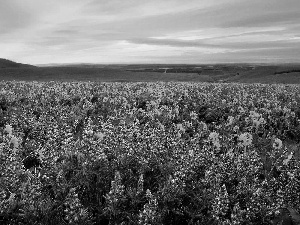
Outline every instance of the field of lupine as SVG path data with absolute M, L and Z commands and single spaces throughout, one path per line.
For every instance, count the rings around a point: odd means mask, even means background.
M 288 85 L 185 83 L 103 83 L 81 82 L 73 83 L 43 82 L 1 82 L 0 87 L 0 224 L 142 224 L 246 224 L 299 224 L 300 196 L 300 86 Z

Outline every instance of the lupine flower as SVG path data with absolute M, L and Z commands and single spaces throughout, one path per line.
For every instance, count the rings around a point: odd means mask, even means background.
M 295 175 L 293 173 L 289 172 L 287 172 L 287 175 L 292 179 L 296 178 L 295 177 Z
M 196 113 L 192 111 L 190 114 L 190 116 L 192 120 L 196 120 L 197 118 L 197 113 Z
M 211 132 L 209 135 L 209 140 L 213 142 L 214 143 L 220 140 L 218 138 L 219 136 L 220 135 L 216 132 Z
M 138 183 L 137 192 L 138 194 L 143 192 L 144 182 L 144 178 L 142 173 L 139 178 Z
M 233 131 L 236 132 L 240 129 L 239 128 L 237 125 L 233 127 Z
M 111 181 L 111 188 L 108 194 L 106 194 L 106 199 L 109 204 L 113 204 L 116 203 L 123 197 L 124 189 L 125 188 L 123 184 L 122 186 L 122 182 L 121 177 L 119 171 L 116 171 L 115 173 L 115 177 L 113 181 Z
M 201 130 L 206 131 L 208 130 L 208 128 L 206 124 L 207 123 L 205 123 L 201 121 L 200 124 Z
M 13 129 L 10 125 L 6 125 L 4 131 L 5 132 L 7 132 L 10 137 L 12 135 L 12 131 Z
M 254 111 L 250 111 L 250 115 L 249 116 L 253 119 L 258 119 L 262 116 L 260 114 Z
M 250 121 L 249 117 L 245 117 L 245 122 L 247 123 L 251 122 Z
M 245 113 L 245 111 L 243 107 L 239 106 L 238 109 L 239 113 L 241 114 Z
M 177 115 L 179 114 L 179 110 L 177 106 L 174 110 L 174 114 Z
M 94 135 L 97 139 L 102 140 L 104 139 L 105 135 L 103 133 L 99 132 L 97 133 L 94 134 Z
M 238 139 L 241 143 L 240 144 L 240 145 L 245 147 L 251 145 L 252 143 L 253 138 L 251 134 L 247 132 L 242 134 L 241 134 Z
M 218 148 L 216 149 L 219 150 L 221 146 L 219 140 L 219 134 L 216 132 L 211 132 L 209 136 L 209 140 L 213 143 L 214 147 Z
M 260 121 L 256 119 L 252 119 L 254 120 L 252 122 L 255 127 L 258 128 L 260 124 Z
M 281 149 L 282 145 L 282 141 L 280 139 L 276 138 L 273 143 L 273 148 L 276 149 Z
M 293 152 L 292 152 L 288 155 L 287 159 L 284 159 L 283 162 L 284 165 L 287 165 L 289 161 L 290 161 L 293 156 Z
M 91 130 L 87 130 L 85 131 L 86 135 L 91 136 L 93 135 L 93 131 Z
M 89 216 L 89 212 L 84 208 L 80 201 L 76 192 L 75 188 L 71 188 L 67 197 L 64 204 L 66 208 L 64 211 L 65 213 L 65 218 L 69 223 L 70 224 L 78 223 L 79 221 L 83 221 L 87 220 Z
M 11 138 L 10 143 L 13 144 L 13 147 L 14 149 L 18 148 L 18 140 L 15 136 L 11 136 Z
M 148 203 L 145 204 L 143 210 L 144 211 L 141 211 L 139 215 L 139 219 L 138 224 L 142 225 L 149 224 L 149 225 L 155 223 L 155 222 L 158 218 L 158 216 L 159 216 L 157 211 L 158 205 L 157 199 L 154 197 L 149 189 L 147 189 L 146 194 L 146 195 L 148 199 Z
M 233 116 L 229 116 L 227 120 L 228 120 L 228 121 L 226 125 L 227 126 L 233 125 L 232 124 L 234 120 L 234 117 Z
M 213 203 L 213 209 L 214 215 L 213 215 L 217 220 L 222 221 L 224 216 L 225 216 L 228 209 L 229 199 L 228 193 L 225 185 L 224 185 L 220 187 L 217 193 L 217 195 Z
M 186 131 L 185 130 L 182 124 L 177 124 L 177 129 L 182 132 Z
M 262 116 L 259 120 L 260 124 L 265 124 L 266 122 L 264 118 Z

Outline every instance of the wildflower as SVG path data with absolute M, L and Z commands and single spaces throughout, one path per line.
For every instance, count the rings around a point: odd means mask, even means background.
M 282 141 L 280 139 L 276 138 L 274 141 L 273 146 L 274 149 L 281 149 L 282 145 Z
M 207 123 L 201 122 L 200 123 L 200 127 L 202 131 L 207 131 L 208 129 L 207 125 L 205 124 Z
M 234 117 L 233 116 L 229 116 L 228 119 L 228 123 L 225 125 L 228 126 L 232 125 L 233 121 L 234 121 Z
M 294 179 L 294 174 L 290 172 L 287 172 L 287 175 L 292 179 Z
M 109 204 L 113 205 L 121 200 L 123 196 L 124 190 L 124 185 L 122 185 L 122 181 L 121 176 L 119 172 L 120 171 L 116 171 L 115 173 L 115 177 L 113 181 L 111 181 L 111 188 L 109 193 L 107 194 L 106 195 L 106 199 Z
M 289 161 L 290 161 L 293 156 L 293 152 L 291 152 L 288 156 L 288 158 L 283 160 L 283 164 L 286 165 L 287 165 Z
M 236 132 L 240 129 L 239 128 L 237 125 L 233 127 L 233 131 Z
M 182 134 L 179 132 L 177 132 L 177 137 L 180 138 L 181 138 Z
M 253 119 L 257 119 L 261 117 L 262 116 L 258 113 L 254 111 L 250 111 L 250 115 L 249 116 Z
M 265 124 L 266 122 L 264 118 L 262 116 L 259 120 L 260 124 Z
M 152 194 L 150 190 L 148 188 L 146 191 L 146 196 L 151 199 L 153 195 Z
M 10 125 L 6 125 L 4 131 L 4 132 L 8 133 L 8 136 L 11 136 L 12 134 L 12 129 L 13 129 Z
M 165 130 L 165 126 L 163 124 L 159 123 L 159 125 L 162 131 L 163 130 L 164 131 Z
M 252 143 L 253 138 L 251 134 L 247 132 L 242 134 L 241 134 L 238 139 L 241 143 L 239 144 L 245 147 L 251 145 Z
M 295 112 L 291 112 L 290 114 L 292 118 L 293 116 L 293 119 L 296 115 Z
M 217 150 L 220 150 L 221 146 L 219 142 L 220 141 L 218 141 L 214 143 L 214 147 L 215 146 Z
M 192 158 L 194 155 L 194 150 L 192 149 L 190 151 L 189 149 L 189 154 Z
M 179 114 L 179 110 L 177 106 L 173 111 L 175 115 L 178 115 Z
M 222 220 L 226 214 L 226 213 L 228 209 L 229 199 L 228 192 L 227 192 L 225 184 L 224 185 L 220 187 L 216 194 L 215 198 L 213 202 L 213 207 L 214 217 L 218 220 Z
M 93 131 L 91 130 L 87 130 L 85 131 L 86 135 L 91 136 L 93 135 Z
M 245 117 L 245 122 L 247 123 L 251 122 L 250 121 L 249 117 Z
M 255 119 L 252 120 L 254 121 L 252 121 L 254 126 L 257 128 L 258 128 L 260 124 L 259 120 Z
M 144 184 L 144 179 L 143 174 L 141 174 L 138 181 L 137 193 L 140 194 L 138 193 L 142 193 Z
M 177 129 L 181 130 L 185 130 L 184 129 L 182 124 L 177 124 Z
M 10 198 L 9 196 L 8 203 L 9 201 L 10 205 L 13 205 L 14 204 L 16 200 L 15 201 L 16 194 L 15 193 L 11 193 Z
M 248 116 L 253 117 L 254 117 L 255 113 L 254 111 L 250 111 L 249 113 L 251 114 Z
M 16 150 L 17 149 L 19 145 L 18 144 L 18 140 L 15 136 L 11 136 L 11 138 L 10 142 L 13 146 L 13 149 Z
M 70 223 L 68 224 L 72 224 L 79 221 L 85 221 L 87 220 L 89 216 L 89 212 L 85 209 L 81 203 L 75 188 L 71 188 L 67 196 L 66 200 L 64 204 L 66 208 L 65 207 L 64 213 L 65 211 L 65 219 Z
M 139 219 L 138 224 L 154 224 L 156 223 L 159 216 L 158 211 L 158 202 L 156 198 L 154 197 L 149 189 L 148 188 L 146 192 L 146 196 L 148 199 L 148 203 L 145 204 L 142 212 L 141 210 L 139 214 Z
M 213 142 L 214 143 L 218 141 L 219 139 L 218 140 L 219 134 L 216 132 L 211 132 L 209 135 L 209 140 Z
M 105 135 L 103 133 L 99 132 L 97 133 L 95 133 L 94 136 L 101 141 L 102 140 L 104 139 Z
M 196 120 L 197 118 L 197 114 L 196 113 L 192 111 L 190 114 L 190 116 L 192 120 Z
M 238 109 L 239 113 L 241 114 L 245 113 L 245 109 L 244 111 L 243 107 L 239 106 Z
M 220 150 L 221 144 L 220 146 L 219 139 L 219 134 L 216 132 L 211 132 L 209 136 L 209 140 L 213 143 L 214 147 L 218 148 L 216 149 L 219 150 Z

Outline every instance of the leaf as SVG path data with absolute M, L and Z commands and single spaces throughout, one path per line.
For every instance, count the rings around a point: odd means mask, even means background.
M 292 208 L 288 208 L 290 207 L 287 208 L 289 212 L 292 219 L 294 225 L 300 225 L 300 215 L 297 211 Z
M 114 126 L 118 126 L 120 123 L 120 119 L 114 119 L 111 121 Z
M 297 211 L 292 208 L 288 207 L 289 208 L 282 208 L 277 210 L 279 214 L 272 220 L 272 224 L 275 225 L 300 225 L 300 215 Z
M 274 166 L 271 172 L 273 177 L 276 178 L 278 178 L 280 176 L 281 172 L 282 171 L 278 170 L 276 166 Z
M 283 164 L 285 165 L 289 164 L 288 163 L 291 159 L 293 155 L 293 152 L 291 152 L 288 156 L 288 158 L 283 160 Z
M 42 148 L 41 147 L 38 151 L 39 157 L 38 155 L 39 160 L 43 161 L 44 157 L 45 159 L 44 151 L 46 151 Z
M 288 213 L 288 210 L 286 208 L 282 208 L 277 210 L 278 213 L 272 221 L 272 224 L 275 225 L 293 225 L 292 222 L 292 221 Z

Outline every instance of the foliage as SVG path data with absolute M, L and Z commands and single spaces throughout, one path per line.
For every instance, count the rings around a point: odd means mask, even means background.
M 185 83 L 113 83 L 1 82 L 0 87 L 0 191 L 0 224 L 7 224 L 275 224 L 287 224 L 292 220 L 294 224 L 299 223 L 300 199 L 299 191 L 300 187 L 300 86 L 288 85 Z

